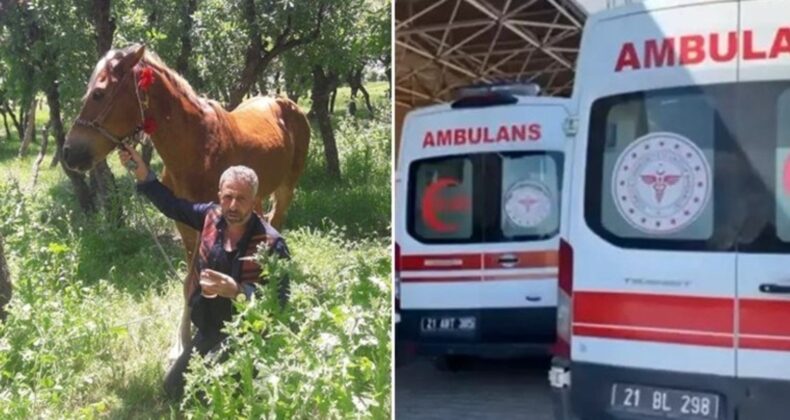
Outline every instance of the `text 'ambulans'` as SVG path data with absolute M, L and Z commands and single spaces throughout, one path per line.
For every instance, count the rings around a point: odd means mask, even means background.
M 426 132 L 423 141 L 423 148 L 432 147 L 473 145 L 483 143 L 487 143 L 537 141 L 541 138 L 541 125 L 536 123 L 526 124 L 503 125 L 498 128 L 480 127 L 476 127 L 436 130 Z

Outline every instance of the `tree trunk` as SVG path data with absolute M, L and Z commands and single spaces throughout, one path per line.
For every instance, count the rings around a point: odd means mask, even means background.
M 317 120 L 323 141 L 327 172 L 330 177 L 338 181 L 341 177 L 338 151 L 333 131 L 329 109 L 329 100 L 330 94 L 337 84 L 338 76 L 330 72 L 326 74 L 321 66 L 315 66 L 313 70 L 312 104 L 312 110 Z
M 176 60 L 176 70 L 182 75 L 186 77 L 189 70 L 189 59 L 192 54 L 191 32 L 194 22 L 192 16 L 195 12 L 197 8 L 197 0 L 188 0 L 183 2 L 181 10 L 182 14 L 181 18 L 183 26 L 181 27 L 180 36 L 180 40 L 181 48 L 178 56 Z
M 363 83 L 364 69 L 364 65 L 360 65 L 360 66 L 350 71 L 347 81 L 350 87 L 351 91 L 351 97 L 354 101 L 358 92 L 362 92 L 365 102 L 366 106 L 371 114 L 373 113 L 373 108 L 370 101 L 370 97 L 368 92 L 364 87 Z M 349 112 L 353 115 L 355 113 Z M 353 108 L 356 109 L 356 106 Z
M 391 58 L 388 54 L 381 58 L 381 62 L 385 65 L 385 76 L 388 82 L 388 86 L 387 95 L 388 98 L 392 98 L 392 76 L 391 72 L 392 68 L 391 67 L 392 63 L 391 62 Z
M 40 166 L 46 154 L 48 143 L 49 129 L 51 124 L 47 124 L 44 128 L 42 135 L 40 151 L 34 163 L 33 168 L 33 179 L 31 184 L 34 188 L 37 184 L 37 180 L 40 170 Z
M 114 177 L 106 161 L 101 161 L 89 173 L 89 184 L 92 193 L 104 211 L 106 220 L 116 226 L 123 226 L 123 213 L 120 201 L 116 199 L 117 185 Z M 111 0 L 93 0 L 94 26 L 98 58 L 103 57 L 112 47 L 112 41 L 116 27 L 115 20 L 111 15 Z
M 94 35 L 96 41 L 97 53 L 100 59 L 103 55 L 112 48 L 112 43 L 114 32 L 116 28 L 115 19 L 111 15 L 111 0 L 94 0 L 92 5 L 95 34 Z
M 370 96 L 368 92 L 365 88 L 364 85 L 360 84 L 360 90 L 362 94 L 365 101 L 367 107 L 371 114 L 373 114 L 373 109 L 372 105 L 370 101 Z
M 14 108 L 12 104 L 6 103 L 5 105 L 6 111 L 9 115 L 16 130 L 18 135 L 18 139 L 22 139 L 23 135 L 23 131 L 22 124 L 19 120 L 14 112 Z
M 274 82 L 276 94 L 279 96 L 280 95 L 282 91 L 281 76 L 281 71 L 278 70 L 275 74 L 274 77 Z
M 293 34 L 290 17 L 277 36 L 273 38 L 273 44 L 264 46 L 258 16 L 260 15 L 254 0 L 244 0 L 243 8 L 249 35 L 247 48 L 245 52 L 244 65 L 239 79 L 231 88 L 228 110 L 232 110 L 239 105 L 261 75 L 268 67 L 275 58 L 288 51 L 299 46 L 310 43 L 318 37 L 328 2 L 323 1 L 317 2 L 318 11 L 315 25 L 310 32 L 299 37 Z
M 293 82 L 289 82 L 289 78 L 287 77 L 286 76 L 285 85 L 285 89 L 287 97 L 295 103 L 299 103 L 298 102 L 300 95 L 300 94 L 297 88 L 294 85 L 296 84 Z
M 55 168 L 59 163 L 60 161 L 60 148 L 56 146 L 55 152 L 53 155 L 53 157 L 49 167 L 51 169 Z
M 6 314 L 5 307 L 10 300 L 12 295 L 12 285 L 10 275 L 4 253 L 3 238 L 1 233 L 0 235 L 0 321 L 5 320 Z
M 99 205 L 104 211 L 106 221 L 117 227 L 122 227 L 124 223 L 123 216 L 123 211 L 121 203 L 117 198 L 117 185 L 114 177 L 106 161 L 107 160 L 103 160 L 96 165 L 93 170 L 90 171 L 89 184 L 94 195 Z
M 334 113 L 335 109 L 335 104 L 337 93 L 337 88 L 335 87 L 332 91 L 330 97 L 329 110 L 329 114 Z
M 19 128 L 18 126 L 19 133 L 19 140 L 22 141 L 24 137 L 24 132 L 26 127 L 28 123 L 27 114 L 27 108 L 23 104 L 19 104 Z
M 268 94 L 268 87 L 265 78 L 261 78 L 258 83 L 258 95 L 267 96 Z
M 35 124 L 35 120 L 37 105 L 37 100 L 33 99 L 30 103 L 29 108 L 27 114 L 27 123 L 25 127 L 24 133 L 18 154 L 19 158 L 26 154 L 30 144 L 35 136 L 36 128 Z
M 9 127 L 7 119 L 7 114 L 4 107 L 0 105 L 0 114 L 2 114 L 4 127 L 5 129 L 6 136 L 5 138 L 6 140 L 10 140 L 11 133 Z
M 47 88 L 47 99 L 50 111 L 50 119 L 57 146 L 59 156 L 65 142 L 65 133 L 61 119 L 59 93 L 58 82 L 53 80 Z M 80 206 L 83 212 L 88 213 L 95 212 L 96 208 L 91 194 L 83 175 L 66 167 L 64 162 L 58 158 L 60 164 L 72 184 Z

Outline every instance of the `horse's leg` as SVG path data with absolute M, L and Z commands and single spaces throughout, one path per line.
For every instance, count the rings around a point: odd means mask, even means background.
M 194 229 L 180 223 L 176 223 L 178 229 L 187 253 L 188 270 L 183 283 L 183 304 L 181 317 L 178 328 L 175 335 L 174 343 L 168 355 L 168 360 L 173 361 L 179 357 L 183 350 L 191 345 L 192 336 L 190 314 L 190 309 L 188 305 L 188 295 L 190 283 L 194 281 L 196 274 L 193 269 L 193 260 L 196 256 L 195 254 L 198 235 Z
M 267 216 L 269 222 L 275 229 L 280 230 L 285 220 L 285 214 L 293 198 L 295 186 L 286 183 L 278 187 L 273 193 L 273 204 L 271 212 Z
M 274 228 L 280 230 L 285 220 L 285 214 L 293 198 L 295 188 L 304 170 L 307 158 L 310 136 L 310 126 L 308 120 L 295 103 L 286 99 L 278 98 L 277 102 L 283 114 L 284 128 L 288 137 L 292 143 L 291 165 L 285 179 L 273 192 L 273 203 L 271 212 L 267 215 L 270 223 Z

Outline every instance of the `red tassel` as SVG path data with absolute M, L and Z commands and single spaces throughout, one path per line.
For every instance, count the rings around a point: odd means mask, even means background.
M 143 122 L 142 129 L 146 134 L 150 135 L 154 133 L 157 129 L 157 125 L 155 121 L 152 117 L 146 117 Z
M 142 91 L 147 92 L 149 88 L 154 81 L 154 75 L 153 70 L 149 67 L 144 67 L 139 73 L 138 86 Z

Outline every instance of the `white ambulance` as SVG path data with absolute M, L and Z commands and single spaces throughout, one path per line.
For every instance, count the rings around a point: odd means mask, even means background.
M 395 181 L 395 258 L 399 319 L 396 329 L 397 345 L 409 348 L 408 352 L 425 355 L 446 356 L 443 360 L 457 360 L 454 356 L 506 357 L 538 352 L 547 353 L 555 338 L 560 191 L 563 171 L 564 124 L 570 114 L 566 99 L 535 96 L 534 85 L 494 85 L 464 89 L 455 103 L 432 106 L 410 112 L 405 118 Z
M 549 378 L 558 398 L 558 418 L 604 419 L 712 419 L 769 420 L 790 419 L 790 139 L 790 1 L 756 0 L 752 1 L 671 1 L 638 3 L 590 16 L 583 32 L 573 102 L 579 111 L 577 135 L 566 150 L 568 162 L 564 187 L 560 251 L 557 354 Z

